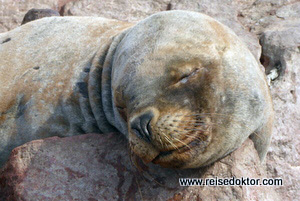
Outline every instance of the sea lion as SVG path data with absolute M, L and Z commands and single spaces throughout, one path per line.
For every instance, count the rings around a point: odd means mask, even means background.
M 1 163 L 3 164 L 11 150 L 15 147 L 31 140 L 53 136 L 68 136 L 94 132 L 103 133 L 119 131 L 127 137 L 132 151 L 146 163 L 151 161 L 164 167 L 179 168 L 195 168 L 207 165 L 223 157 L 237 148 L 250 136 L 253 141 L 261 159 L 265 157 L 270 141 L 273 118 L 272 102 L 265 76 L 256 60 L 247 48 L 230 29 L 210 17 L 200 13 L 185 11 L 168 11 L 155 14 L 135 24 L 95 17 L 52 17 L 33 21 L 0 36 L 0 147 Z

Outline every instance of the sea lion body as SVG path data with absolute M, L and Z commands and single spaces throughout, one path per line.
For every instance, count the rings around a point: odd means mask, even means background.
M 0 44 L 0 137 L 0 164 L 4 163 L 13 148 L 31 140 L 55 136 L 61 137 L 86 133 L 103 133 L 117 131 L 106 119 L 102 106 L 101 81 L 103 66 L 109 48 L 113 49 L 112 42 L 115 37 L 132 25 L 131 24 L 103 18 L 81 17 L 51 17 L 31 22 L 1 35 Z M 104 92 L 111 90 L 103 88 Z M 105 100 L 108 105 L 111 100 Z
M 243 141 L 251 135 L 262 160 L 265 156 L 270 140 L 273 118 L 272 102 L 265 77 L 253 55 L 231 30 L 208 16 L 199 13 L 184 11 L 169 11 L 153 15 L 135 25 L 102 18 L 76 17 L 52 17 L 31 22 L 7 33 L 0 35 L 0 56 L 1 60 L 0 71 L 0 165 L 4 163 L 13 148 L 31 140 L 53 136 L 67 136 L 95 132 L 105 133 L 119 131 L 128 138 L 132 151 L 146 162 L 152 161 L 166 167 L 185 168 L 193 168 L 207 165 L 223 157 L 240 146 Z

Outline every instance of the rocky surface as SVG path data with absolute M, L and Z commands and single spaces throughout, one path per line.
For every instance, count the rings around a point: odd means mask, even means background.
M 300 18 L 298 19 L 291 19 L 275 23 L 271 25 L 264 30 L 260 40 L 263 48 L 263 62 L 267 70 L 277 72 L 278 76 L 271 84 L 271 91 L 276 115 L 273 138 L 267 160 L 268 174 L 270 177 L 279 176 L 284 179 L 284 188 L 276 187 L 278 192 L 285 196 L 289 200 L 297 200 L 300 196 L 300 111 Z
M 299 155 L 300 151 L 300 82 L 300 57 L 299 53 L 300 49 L 299 35 L 300 25 L 299 21 L 300 17 L 300 4 L 299 0 L 235 0 L 231 1 L 211 0 L 156 0 L 152 1 L 140 0 L 119 0 L 111 1 L 105 0 L 101 1 L 79 0 L 54 0 L 48 1 L 42 0 L 36 1 L 32 0 L 20 1 L 17 3 L 11 0 L 2 0 L 0 3 L 0 33 L 11 29 L 20 25 L 25 13 L 32 8 L 50 8 L 59 11 L 61 15 L 86 15 L 99 16 L 134 22 L 138 21 L 156 12 L 161 11 L 175 9 L 183 9 L 203 12 L 217 19 L 234 30 L 248 46 L 257 59 L 261 57 L 260 61 L 266 69 L 266 73 L 271 73 L 273 81 L 270 81 L 270 87 L 273 98 L 276 117 L 272 141 L 269 154 L 267 156 L 267 175 L 270 177 L 280 177 L 284 179 L 284 186 L 271 187 L 287 200 L 297 200 L 300 196 L 300 159 Z M 174 199 L 181 200 L 183 193 L 173 197 Z M 190 188 L 186 191 L 197 192 L 197 188 Z M 211 190 L 211 188 L 205 188 Z
M 131 160 L 126 140 L 119 133 L 103 134 L 88 134 L 79 136 L 63 138 L 54 137 L 42 140 L 33 141 L 14 149 L 8 162 L 0 174 L 0 183 L 2 199 L 7 200 L 43 200 L 149 200 L 280 200 L 279 196 L 274 191 L 272 187 L 258 186 L 229 186 L 215 187 L 211 186 L 197 187 L 180 187 L 178 178 L 229 178 L 234 177 L 239 178 L 243 177 L 260 178 L 267 177 L 264 169 L 259 162 L 258 156 L 251 140 L 247 140 L 238 150 L 211 166 L 204 169 L 184 170 L 177 170 L 165 169 L 153 164 L 146 166 L 139 162 L 139 166 L 135 167 Z
M 257 34 L 261 34 L 266 27 L 276 22 L 283 21 L 286 19 L 299 18 L 299 12 L 298 8 L 300 3 L 299 0 L 234 0 L 234 4 L 237 6 L 238 12 L 238 21 L 246 28 L 251 32 Z
M 12 29 L 15 28 L 20 25 L 22 21 L 24 16 L 27 12 L 29 10 L 33 8 L 42 9 L 50 8 L 56 10 L 57 6 L 57 0 L 39 0 L 37 4 L 36 0 L 17 1 L 7 0 L 1 0 L 0 3 L 0 32 L 4 32 Z

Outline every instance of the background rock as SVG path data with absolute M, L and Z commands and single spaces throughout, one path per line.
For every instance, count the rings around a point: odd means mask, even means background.
M 44 17 L 59 16 L 61 15 L 55 10 L 49 9 L 30 9 L 25 15 L 21 24 L 23 25 L 24 24 L 34 20 L 40 19 Z
M 267 70 L 267 72 L 273 69 L 278 71 L 279 77 L 272 82 L 271 89 L 276 117 L 275 120 L 273 140 L 267 158 L 268 176 L 281 176 L 284 180 L 284 188 L 279 187 L 275 187 L 277 191 L 281 193 L 287 200 L 297 200 L 300 196 L 300 111 L 300 18 L 298 19 L 292 19 L 274 23 L 264 30 L 260 40 L 263 47 L 263 56 Z
M 299 0 L 234 0 L 234 4 L 237 6 L 238 12 L 238 21 L 246 28 L 251 32 L 257 34 L 261 34 L 265 28 L 275 22 L 283 21 L 284 19 L 277 13 L 284 13 L 284 17 L 285 15 L 287 20 L 297 16 L 297 12 L 295 7 L 298 7 Z
M 20 25 L 23 19 L 23 18 L 27 11 L 33 8 L 42 9 L 50 8 L 56 10 L 57 10 L 58 5 L 57 0 L 38 0 L 40 1 L 32 0 L 27 0 L 23 1 L 19 0 L 1 0 L 0 3 L 0 32 L 4 32 L 12 29 L 15 28 Z
M 258 156 L 251 140 L 247 140 L 238 150 L 211 166 L 204 169 L 184 170 L 177 170 L 165 169 L 153 164 L 146 166 L 140 163 L 140 168 L 144 171 L 138 171 L 131 162 L 129 157 L 127 141 L 118 133 L 104 135 L 92 134 L 63 138 L 54 137 L 30 142 L 13 150 L 12 155 L 0 174 L 0 183 L 2 199 L 7 200 L 41 200 L 153 200 L 275 200 L 281 200 L 271 187 L 257 186 L 230 186 L 214 187 L 210 186 L 198 187 L 180 187 L 179 178 L 208 178 L 243 177 L 260 178 L 267 177 L 264 168 L 260 165 Z
M 276 15 L 278 18 L 287 19 L 299 19 L 300 17 L 300 2 L 296 2 L 292 4 L 289 4 L 280 8 L 276 11 Z

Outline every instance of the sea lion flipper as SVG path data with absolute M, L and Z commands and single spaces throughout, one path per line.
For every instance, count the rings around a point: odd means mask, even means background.
M 261 162 L 263 162 L 266 156 L 267 151 L 270 144 L 272 132 L 273 121 L 273 117 L 272 114 L 269 118 L 269 119 L 263 126 L 258 129 L 252 134 L 251 133 L 250 138 L 254 143 L 255 148 L 257 151 Z

